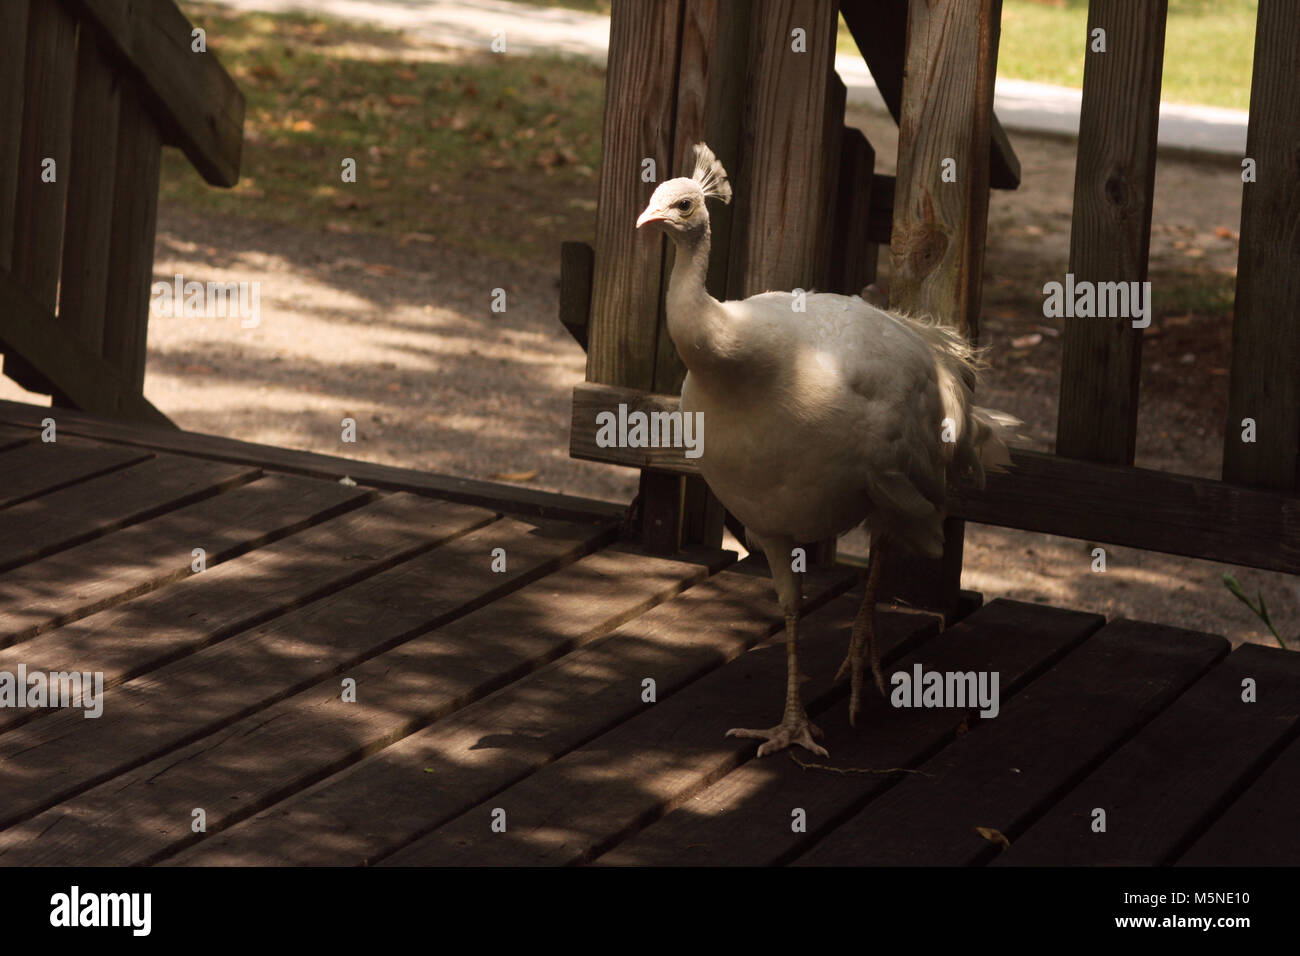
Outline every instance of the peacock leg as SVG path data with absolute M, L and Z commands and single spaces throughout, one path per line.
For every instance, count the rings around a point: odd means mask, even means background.
M 850 676 L 851 689 L 849 711 L 850 726 L 855 726 L 856 718 L 861 706 L 861 692 L 864 668 L 863 650 L 865 646 L 874 681 L 882 696 L 888 697 L 879 658 L 879 650 L 876 638 L 874 616 L 885 550 L 885 541 L 882 535 L 878 540 L 873 535 L 864 599 L 854 621 L 849 651 L 836 676 L 836 680 L 842 679 L 846 673 Z
M 737 728 L 728 730 L 726 736 L 761 739 L 765 741 L 758 749 L 757 755 L 761 757 L 784 749 L 792 744 L 797 744 L 820 756 L 828 756 L 826 749 L 817 744 L 814 739 L 823 736 L 822 731 L 809 721 L 801 700 L 800 689 L 801 677 L 797 656 L 798 614 L 786 613 L 787 689 L 784 714 L 781 723 L 771 728 L 761 730 Z

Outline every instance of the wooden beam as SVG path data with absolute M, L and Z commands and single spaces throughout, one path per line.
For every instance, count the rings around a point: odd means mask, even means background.
M 908 0 L 842 0 L 841 13 L 889 111 L 896 122 L 900 122 L 907 38 Z M 990 140 L 990 188 L 1010 190 L 1018 188 L 1021 178 L 1021 166 L 1007 135 L 995 115 L 991 117 Z
M 591 315 L 588 337 L 587 381 L 650 390 L 654 380 L 664 238 L 637 233 L 635 222 L 658 182 L 673 176 L 671 140 L 677 73 L 677 44 L 682 12 L 682 0 L 650 4 L 620 1 L 612 7 L 603 130 L 604 136 L 599 184 Z M 656 162 L 656 182 L 642 182 L 643 161 Z
M 205 180 L 214 185 L 232 187 L 238 180 L 241 160 L 245 103 L 241 92 L 212 52 L 192 51 L 192 25 L 172 0 L 65 0 L 65 4 L 88 17 L 102 30 L 119 55 L 131 64 L 142 82 L 159 126 L 166 132 L 166 143 L 180 147 Z
M 1147 278 L 1167 0 L 1091 0 L 1087 31 L 1105 30 L 1105 52 L 1086 53 L 1072 224 L 1069 271 L 1077 282 L 1143 282 Z M 1132 464 L 1135 449 L 1142 331 L 1133 327 L 1131 316 L 1103 318 L 1065 318 L 1056 451 L 1063 456 L 1117 464 Z
M 818 257 L 821 233 L 833 191 L 825 180 L 822 149 L 830 134 L 828 101 L 833 94 L 829 79 L 832 74 L 838 4 L 829 0 L 760 0 L 754 5 L 749 74 L 750 88 L 746 106 L 740 187 L 735 197 L 734 232 L 728 278 L 728 298 L 742 298 L 768 290 L 813 289 L 826 269 Z M 792 34 L 803 29 L 806 52 L 795 52 Z
M 1258 15 L 1246 157 L 1254 161 L 1256 181 L 1244 184 L 1227 426 L 1225 436 L 1223 478 L 1228 481 L 1284 489 L 1300 489 L 1300 268 L 1300 191 L 1297 187 L 1300 165 L 1297 153 L 1300 131 L 1300 9 L 1293 0 L 1261 0 Z M 1242 442 L 1243 419 L 1255 420 L 1256 442 Z
M 1014 471 L 989 475 L 984 492 L 964 485 L 952 489 L 951 513 L 971 521 L 1296 574 L 1300 573 L 1300 497 L 1238 486 L 1214 480 L 1123 466 L 1085 462 L 1032 451 L 1012 450 Z
M 0 269 L 11 269 L 15 235 L 14 225 L 15 207 L 20 178 L 19 174 L 26 64 L 29 0 L 12 0 L 0 4 Z
M 598 427 L 596 416 L 605 412 L 620 413 L 620 406 L 626 406 L 626 414 L 643 413 L 648 416 L 654 413 L 672 415 L 680 412 L 680 396 L 657 394 L 593 383 L 580 383 L 574 390 L 570 453 L 571 457 L 612 463 L 684 475 L 699 475 L 697 460 L 685 457 L 684 448 L 655 448 L 601 447 L 597 442 Z
M 83 29 L 77 52 L 76 87 L 71 161 L 68 172 L 67 227 L 61 270 L 59 312 L 61 334 L 78 336 L 93 352 L 103 348 L 105 314 L 109 304 L 110 248 L 118 155 L 112 146 L 118 142 L 121 97 L 121 79 L 113 64 L 106 57 L 93 29 Z M 114 297 L 121 293 L 121 280 L 115 274 Z M 137 176 L 136 168 L 128 168 L 127 176 Z
M 1084 462 L 1043 453 L 1014 449 L 1012 471 L 989 475 L 985 491 L 963 483 L 950 486 L 949 511 L 952 518 L 1300 574 L 1300 497 L 1244 487 L 1213 480 L 1124 466 Z M 575 413 L 574 444 L 594 448 L 594 412 L 627 403 L 630 410 L 678 411 L 676 396 L 651 395 L 587 384 L 575 389 L 575 405 L 587 408 L 581 430 Z M 624 464 L 652 467 L 678 474 L 698 474 L 694 461 L 656 449 L 620 449 Z
M 136 389 L 130 387 L 119 371 L 75 336 L 52 334 L 55 318 L 8 270 L 0 270 L 0 300 L 8 304 L 0 328 L 0 344 L 24 357 L 37 373 L 57 385 L 75 407 L 96 414 L 134 419 L 160 426 L 171 426 L 171 422 Z
M 560 295 L 559 316 L 561 323 L 585 351 L 588 344 L 589 321 L 591 304 L 594 251 L 590 245 L 584 242 L 566 241 L 561 244 Z

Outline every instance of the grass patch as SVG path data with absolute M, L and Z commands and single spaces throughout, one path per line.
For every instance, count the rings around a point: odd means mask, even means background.
M 1248 106 L 1258 0 L 1169 0 L 1162 88 L 1162 101 L 1208 105 L 1247 110 Z M 998 77 L 1025 80 L 1077 88 L 1082 88 L 1087 36 L 1087 0 L 1003 0 Z M 857 50 L 841 18 L 838 42 L 839 53 L 854 54 Z
M 604 92 L 604 70 L 584 62 L 542 57 L 519 58 L 408 46 L 399 34 L 352 23 L 297 15 L 231 14 L 226 8 L 186 7 L 193 22 L 207 30 L 209 45 L 244 92 L 247 104 L 241 183 L 232 191 L 209 188 L 178 151 L 165 150 L 160 195 L 208 214 L 259 218 L 340 232 L 376 232 L 467 247 L 522 262 L 557 256 L 556 238 L 592 238 Z M 357 182 L 341 182 L 343 158 L 356 159 Z

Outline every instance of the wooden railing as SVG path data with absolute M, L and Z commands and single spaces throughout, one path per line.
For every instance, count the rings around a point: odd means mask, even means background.
M 5 373 L 30 390 L 52 394 L 57 405 L 166 425 L 168 419 L 143 397 L 143 387 L 161 150 L 164 144 L 178 146 L 210 184 L 234 186 L 239 174 L 244 106 L 242 94 L 211 53 L 192 50 L 192 26 L 172 0 L 5 0 L 0 6 L 0 341 Z
M 650 189 L 636 177 L 642 157 L 672 157 L 664 175 L 680 175 L 690 143 L 706 138 L 734 176 L 735 213 L 720 210 L 708 287 L 728 299 L 793 286 L 856 293 L 842 256 L 875 259 L 860 236 L 881 237 L 881 177 L 873 174 L 869 147 L 841 128 L 842 90 L 831 69 L 837 5 L 829 0 L 766 0 L 752 5 L 721 0 L 682 0 L 647 8 L 615 0 L 595 255 L 566 243 L 561 320 L 588 348 L 588 382 L 575 389 L 571 454 L 641 467 L 645 539 L 668 549 L 717 528 L 692 517 L 707 501 L 689 490 L 698 472 L 678 451 L 597 448 L 595 413 L 618 405 L 673 411 L 680 379 L 659 306 L 665 250 L 630 229 Z M 990 478 L 987 491 L 953 487 L 946 559 L 907 565 L 901 578 L 925 579 L 918 599 L 931 607 L 952 607 L 960 577 L 961 519 L 1300 573 L 1300 120 L 1300 3 L 1260 0 L 1247 152 L 1256 181 L 1245 183 L 1223 481 L 1210 480 L 1133 468 L 1141 336 L 1128 319 L 1069 319 L 1065 331 L 1057 454 L 1014 451 L 1015 470 Z M 977 332 L 988 187 L 1015 184 L 1020 172 L 991 111 L 1001 0 L 844 0 L 841 10 L 900 126 L 898 177 L 891 191 L 891 305 L 944 317 L 973 335 Z M 1087 56 L 1069 266 L 1077 280 L 1143 281 L 1146 275 L 1167 0 L 1092 0 L 1088 26 L 1107 29 L 1107 53 Z M 801 62 L 782 55 L 795 25 L 805 28 L 809 52 Z M 939 187 L 940 157 L 956 159 L 961 189 Z M 1255 419 L 1256 442 L 1241 442 L 1243 418 Z M 853 247 L 838 258 L 823 251 L 852 237 Z

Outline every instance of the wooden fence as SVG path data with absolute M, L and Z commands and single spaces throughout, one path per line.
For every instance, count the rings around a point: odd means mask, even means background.
M 242 94 L 211 54 L 193 50 L 192 27 L 172 0 L 5 0 L 0 7 L 0 303 L 0 349 L 5 355 L 4 372 L 28 389 L 53 395 L 57 405 L 167 425 L 170 421 L 142 396 L 161 150 L 164 145 L 178 146 L 209 183 L 231 187 L 239 175 L 244 107 Z
M 665 245 L 636 235 L 631 227 L 653 186 L 638 179 L 643 156 L 668 162 L 663 176 L 681 175 L 691 143 L 707 139 L 732 175 L 736 203 L 717 210 L 709 290 L 726 299 L 795 286 L 855 293 L 873 273 L 877 242 L 889 243 L 892 307 L 938 315 L 977 335 L 989 187 L 1015 187 L 1020 169 L 992 111 L 1001 0 L 758 0 L 676 0 L 652 4 L 614 0 L 596 248 L 565 244 L 561 319 L 588 349 L 587 382 L 575 389 L 571 454 L 641 468 L 645 540 L 667 551 L 691 541 L 718 542 L 722 515 L 679 450 L 597 448 L 595 413 L 618 405 L 675 410 L 682 375 L 662 320 L 662 287 L 671 265 Z M 945 559 L 904 565 L 891 590 L 932 607 L 951 609 L 957 600 L 963 519 L 1297 573 L 1300 569 L 1300 105 L 1300 6 L 1288 0 L 1261 0 L 1247 150 L 1257 181 L 1245 184 L 1223 481 L 1133 468 L 1141 336 L 1128 319 L 1069 319 L 1066 326 L 1056 455 L 1016 450 L 1014 472 L 991 477 L 987 491 L 953 488 Z M 1091 0 L 1088 27 L 1107 31 L 1107 52 L 1086 62 L 1070 262 L 1076 280 L 1143 281 L 1146 275 L 1167 0 Z M 900 127 L 897 182 L 874 174 L 872 150 L 857 131 L 842 128 L 843 90 L 832 68 L 837 12 L 842 13 Z M 959 186 L 939 183 L 941 157 L 956 160 Z M 795 27 L 806 30 L 807 54 L 788 56 Z M 1256 421 L 1257 442 L 1241 442 L 1243 418 Z

